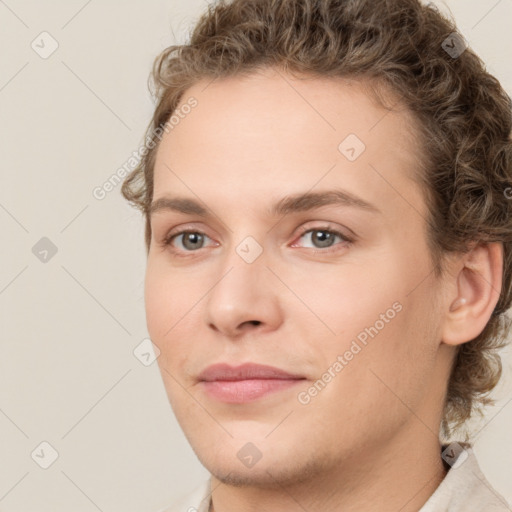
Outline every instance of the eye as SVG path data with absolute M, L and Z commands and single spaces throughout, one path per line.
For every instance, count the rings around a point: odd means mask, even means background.
M 171 246 L 175 249 L 186 252 L 194 252 L 198 249 L 202 249 L 205 239 L 209 239 L 209 237 L 200 231 L 184 230 L 167 236 L 164 241 L 164 246 Z M 178 247 L 175 246 L 174 241 L 179 241 Z
M 321 226 L 313 228 L 302 228 L 299 239 L 307 239 L 314 245 L 310 248 L 315 252 L 328 252 L 337 251 L 336 246 L 339 245 L 345 247 L 354 241 L 353 240 L 330 226 Z M 205 240 L 212 240 L 204 233 L 200 231 L 189 229 L 184 229 L 177 232 L 172 232 L 166 236 L 162 243 L 163 247 L 169 247 L 173 253 L 179 256 L 189 254 L 205 248 Z M 336 244 L 336 238 L 347 243 L 340 243 Z M 290 246 L 297 247 L 296 242 Z
M 334 229 L 329 226 L 320 226 L 322 227 L 308 228 L 303 228 L 300 237 L 300 239 L 304 238 L 313 244 L 313 249 L 330 249 L 330 248 L 340 244 L 335 244 L 336 238 L 348 243 L 340 245 L 345 246 L 353 241 L 339 231 Z M 331 252 L 329 251 L 321 250 L 317 252 Z M 296 244 L 291 245 L 295 246 Z

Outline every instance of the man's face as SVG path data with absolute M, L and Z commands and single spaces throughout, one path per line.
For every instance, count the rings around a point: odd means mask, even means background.
M 192 96 L 198 103 L 162 140 L 155 166 L 154 200 L 181 197 L 200 204 L 208 214 L 161 207 L 151 215 L 152 239 L 148 257 L 145 294 L 148 331 L 161 352 L 158 361 L 170 402 L 181 427 L 205 468 L 224 482 L 271 485 L 275 482 L 298 481 L 314 471 L 327 471 L 361 457 L 370 457 L 404 432 L 432 436 L 426 425 L 434 429 L 449 367 L 440 358 L 440 316 L 436 304 L 442 290 L 434 278 L 426 238 L 427 210 L 421 189 L 411 179 L 419 164 L 411 123 L 406 113 L 387 112 L 366 94 L 360 83 L 319 79 L 295 80 L 289 74 L 268 72 L 196 84 L 184 94 L 182 105 Z M 270 391 L 262 394 L 263 382 L 201 382 L 200 375 L 208 366 L 222 362 L 235 367 L 248 362 L 276 367 L 303 379 L 266 381 Z M 331 203 L 306 210 L 307 200 L 273 214 L 273 206 L 288 196 L 342 191 L 372 206 Z M 182 229 L 193 233 L 170 238 Z

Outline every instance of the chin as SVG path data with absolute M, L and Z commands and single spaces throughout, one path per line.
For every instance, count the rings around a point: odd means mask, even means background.
M 285 485 L 298 483 L 297 475 L 289 468 L 263 462 L 263 458 L 255 467 L 245 469 L 239 461 L 231 462 L 233 461 L 208 461 L 200 459 L 205 468 L 217 479 L 224 484 L 236 487 L 256 487 L 270 489 L 280 489 Z
M 214 477 L 224 484 L 239 487 L 256 487 L 270 489 L 278 489 L 308 482 L 316 478 L 322 478 L 332 470 L 329 457 L 320 455 L 321 450 L 315 454 L 307 450 L 302 452 L 295 450 L 284 443 L 280 442 L 275 446 L 264 445 L 263 437 L 259 443 L 257 438 L 254 443 L 230 439 L 227 443 L 217 444 L 215 448 L 203 446 L 199 449 L 193 446 L 193 450 L 201 463 Z

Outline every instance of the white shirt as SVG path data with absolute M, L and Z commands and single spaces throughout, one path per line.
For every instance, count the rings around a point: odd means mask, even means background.
M 469 444 L 459 443 L 464 449 L 456 454 L 451 466 L 443 480 L 428 500 L 418 512 L 512 512 L 512 508 L 506 501 L 490 484 L 481 471 L 474 453 Z M 178 503 L 171 507 L 160 510 L 159 512 L 208 512 L 210 503 L 210 478 L 202 483 L 192 492 L 186 496 Z M 448 445 L 442 447 L 444 454 Z

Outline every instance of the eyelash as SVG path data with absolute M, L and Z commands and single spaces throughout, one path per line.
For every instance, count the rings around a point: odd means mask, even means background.
M 209 238 L 206 234 L 198 230 L 188 229 L 186 228 L 180 231 L 171 233 L 165 237 L 162 243 L 163 247 L 169 247 L 174 254 L 179 257 L 189 257 L 198 252 L 200 249 L 193 251 L 184 251 L 186 255 L 180 254 L 181 250 L 174 248 L 172 245 L 173 240 L 179 236 L 189 233 L 202 235 Z M 346 242 L 345 246 L 352 244 L 354 240 L 329 225 L 319 226 L 313 228 L 305 227 L 301 228 L 298 238 L 302 238 L 307 233 L 316 231 L 328 233 L 337 236 L 342 239 L 343 242 Z M 338 249 L 331 247 L 336 247 L 336 245 L 322 249 L 311 249 L 309 250 L 315 254 L 322 253 L 329 253 L 336 252 Z

